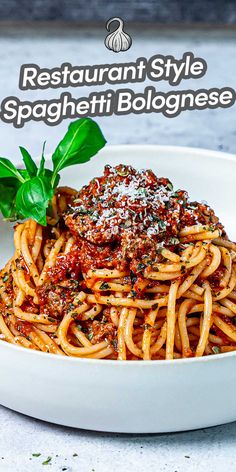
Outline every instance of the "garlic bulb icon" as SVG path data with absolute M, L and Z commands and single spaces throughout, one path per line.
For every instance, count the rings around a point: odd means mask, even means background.
M 118 17 L 113 17 L 115 18 L 111 18 L 106 24 L 106 27 L 107 31 L 110 31 L 110 24 L 116 21 L 120 24 L 119 25 L 116 30 L 115 30 L 106 36 L 104 43 L 105 41 L 105 46 L 110 50 L 117 53 L 121 51 L 125 51 L 129 49 L 131 47 L 132 41 L 131 37 L 126 33 L 123 31 L 124 23 L 122 19 Z

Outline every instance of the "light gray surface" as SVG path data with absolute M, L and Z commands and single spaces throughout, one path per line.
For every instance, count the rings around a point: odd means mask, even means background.
M 201 431 L 168 435 L 127 436 L 104 434 L 73 430 L 36 421 L 0 407 L 0 471 L 22 472 L 48 470 L 54 472 L 61 471 L 65 466 L 69 472 L 112 472 L 118 470 L 125 472 L 170 472 L 205 471 L 210 472 L 235 471 L 236 449 L 235 450 L 236 423 Z M 208 71 L 205 77 L 199 80 L 182 82 L 181 89 L 190 88 L 236 86 L 236 60 L 235 47 L 236 33 L 220 31 L 208 33 L 203 31 L 181 32 L 170 31 L 132 32 L 133 48 L 126 53 L 115 56 L 103 47 L 104 31 L 90 33 L 76 30 L 68 32 L 43 30 L 39 33 L 22 29 L 17 31 L 2 29 L 0 33 L 0 99 L 12 94 L 31 99 L 59 96 L 60 90 L 37 92 L 17 92 L 19 67 L 23 63 L 35 62 L 41 66 L 52 67 L 59 65 L 63 62 L 70 62 L 75 65 L 128 61 L 141 56 L 149 57 L 156 53 L 171 54 L 181 58 L 183 52 L 190 50 L 208 61 Z M 195 112 L 186 112 L 174 119 L 168 119 L 156 114 L 136 116 L 103 118 L 98 120 L 109 143 L 143 143 L 184 145 L 223 150 L 236 153 L 236 128 L 235 111 L 234 107 L 230 109 Z M 10 125 L 0 123 L 1 155 L 17 159 L 19 155 L 17 145 L 25 145 L 36 157 L 40 152 L 43 141 L 47 140 L 47 152 L 51 152 L 68 124 L 65 120 L 60 126 L 51 128 L 41 123 L 30 123 L 20 130 L 16 130 Z M 89 93 L 89 89 L 73 89 L 73 95 L 78 97 Z M 166 83 L 159 82 L 157 88 L 164 91 L 170 88 Z M 42 463 L 48 456 L 52 456 L 51 465 L 43 466 Z M 133 85 L 134 90 L 143 90 L 144 84 Z M 42 453 L 39 458 L 32 457 L 31 453 Z M 79 456 L 73 457 L 74 452 Z
M 67 472 L 158 472 L 235 472 L 236 450 L 236 423 L 218 427 L 190 432 L 165 435 L 115 435 L 79 430 L 75 430 L 37 421 L 2 408 L 0 412 L 1 433 L 0 446 L 0 472 L 41 472 L 45 471 L 58 472 L 67 466 Z M 52 457 L 51 466 L 43 466 L 42 463 L 48 456 Z M 32 457 L 32 453 L 42 453 L 38 458 Z M 73 458 L 73 454 L 79 455 Z

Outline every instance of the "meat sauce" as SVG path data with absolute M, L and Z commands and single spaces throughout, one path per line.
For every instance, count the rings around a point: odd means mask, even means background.
M 218 226 L 223 232 L 222 226 L 212 210 L 205 203 L 190 202 L 187 192 L 182 190 L 174 191 L 171 182 L 165 178 L 159 178 L 150 170 L 136 170 L 130 166 L 120 165 L 115 167 L 106 166 L 103 176 L 93 179 L 88 185 L 83 187 L 69 203 L 68 208 L 60 224 L 72 233 L 76 243 L 66 255 L 59 255 L 54 266 L 48 269 L 47 283 L 37 289 L 41 313 L 47 314 L 53 318 L 61 318 L 69 311 L 74 308 L 72 302 L 79 290 L 87 290 L 82 274 L 90 269 L 101 268 L 116 268 L 129 271 L 125 281 L 132 285 L 134 296 L 139 297 L 143 296 L 141 289 L 144 269 L 157 261 L 162 261 L 161 251 L 164 246 L 177 253 L 182 247 L 179 240 L 179 232 L 183 227 L 198 224 L 204 224 L 211 225 L 212 231 Z M 99 317 L 92 323 L 93 343 L 105 339 L 114 339 L 116 329 L 110 319 L 106 324 Z M 218 278 L 218 273 L 213 282 L 216 287 Z M 91 320 L 87 328 L 91 330 Z M 152 282 L 153 286 L 159 282 Z M 109 308 L 107 315 L 109 320 Z
M 223 228 L 212 209 L 204 203 L 190 202 L 187 192 L 180 190 L 174 191 L 171 182 L 166 178 L 159 178 L 150 170 L 136 170 L 130 166 L 121 165 L 114 167 L 106 166 L 103 176 L 94 179 L 80 190 L 69 207 L 65 217 L 65 224 L 76 239 L 80 252 L 80 260 L 83 273 L 92 268 L 106 268 L 130 269 L 137 274 L 145 267 L 160 259 L 160 249 L 166 247 L 177 252 L 180 246 L 179 231 L 186 226 L 191 226 L 199 223 L 210 225 L 213 232 L 216 227 Z

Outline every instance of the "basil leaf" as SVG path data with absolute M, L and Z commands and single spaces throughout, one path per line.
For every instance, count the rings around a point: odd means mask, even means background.
M 17 217 L 21 217 L 20 216 L 17 212 L 15 206 L 15 202 L 16 194 L 19 188 L 20 184 L 19 182 L 14 179 L 5 179 L 1 181 L 0 182 L 0 210 L 3 215 L 4 218 L 10 220 L 15 220 Z M 8 181 L 7 183 L 5 182 Z
M 62 169 L 75 164 L 79 164 L 90 160 L 90 158 L 96 154 L 106 143 L 106 141 L 97 123 L 88 118 L 82 118 L 70 124 L 67 133 L 57 147 L 52 156 L 53 165 L 54 165 L 52 184 L 54 187 L 54 180 L 58 172 Z
M 46 141 L 45 141 L 43 145 L 42 155 L 39 167 L 37 174 L 38 175 L 40 175 L 44 173 L 45 160 L 44 153 Z
M 12 177 L 7 177 L 9 178 L 0 179 L 0 182 L 2 185 L 1 189 L 5 189 L 8 187 L 15 187 L 17 190 L 20 187 L 21 183 L 16 178 Z M 6 189 L 5 191 L 3 190 L 3 193 L 0 193 L 0 197 L 3 198 L 6 196 Z
M 37 175 L 37 167 L 31 156 L 27 150 L 23 147 L 19 146 L 21 153 L 22 154 L 24 163 L 30 177 L 33 177 Z
M 24 180 L 20 173 L 16 168 L 8 159 L 4 158 L 0 158 L 0 178 L 4 178 L 13 177 L 17 179 L 23 183 L 24 181 Z
M 32 218 L 40 224 L 44 226 L 48 225 L 47 224 L 46 217 L 46 210 L 49 204 L 49 202 L 53 196 L 54 192 L 51 185 L 50 186 L 48 180 L 43 178 L 44 177 L 37 176 L 25 182 L 19 189 L 16 196 L 16 206 L 17 212 L 21 213 L 24 218 Z
M 24 181 L 29 180 L 30 178 L 30 176 L 27 170 L 25 169 L 17 169 L 21 176 L 23 177 Z
M 28 151 L 24 148 L 20 147 L 21 152 L 26 169 L 17 169 L 7 158 L 0 158 L 0 210 L 5 218 L 9 219 L 26 218 L 32 218 L 41 224 L 47 226 L 46 214 L 50 211 L 50 203 L 60 179 L 59 171 L 69 166 L 87 161 L 101 149 L 105 145 L 106 141 L 98 125 L 92 120 L 88 118 L 82 118 L 70 124 L 67 133 L 57 147 L 52 157 L 53 165 L 53 171 L 45 168 L 45 159 L 44 154 L 45 142 L 43 146 L 42 156 L 39 167 L 37 167 Z
M 45 169 L 44 172 L 44 179 L 47 180 L 48 184 L 51 185 L 52 185 L 53 173 L 51 170 L 47 169 Z M 58 185 L 60 180 L 60 176 L 58 173 L 55 177 L 54 182 L 53 189 L 57 188 Z

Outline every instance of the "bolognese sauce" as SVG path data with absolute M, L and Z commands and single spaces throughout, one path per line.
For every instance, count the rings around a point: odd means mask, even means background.
M 135 273 L 142 272 L 145 267 L 160 260 L 161 249 L 165 247 L 178 252 L 180 244 L 179 233 L 182 228 L 199 224 L 210 225 L 213 231 L 217 227 L 223 230 L 222 226 L 211 208 L 206 203 L 190 202 L 187 192 L 183 190 L 174 191 L 172 183 L 166 178 L 159 178 L 150 170 L 135 170 L 131 165 L 120 165 L 113 167 L 106 165 L 103 176 L 95 178 L 80 190 L 70 205 L 65 216 L 65 223 L 76 239 L 80 252 L 81 267 L 84 272 L 91 268 L 100 268 L 109 267 L 124 270 L 128 268 Z
M 47 227 L 43 227 L 32 220 L 27 221 L 15 227 L 16 253 L 0 274 L 0 335 L 10 342 L 21 344 L 26 347 L 66 355 L 124 360 L 143 359 L 168 359 L 196 356 L 236 350 L 236 335 L 234 323 L 236 308 L 236 245 L 228 240 L 223 227 L 214 212 L 206 203 L 192 202 L 185 190 L 174 190 L 169 179 L 156 176 L 151 170 L 135 170 L 131 165 L 119 165 L 114 167 L 106 166 L 103 175 L 93 179 L 78 192 L 65 186 L 56 190 Z

